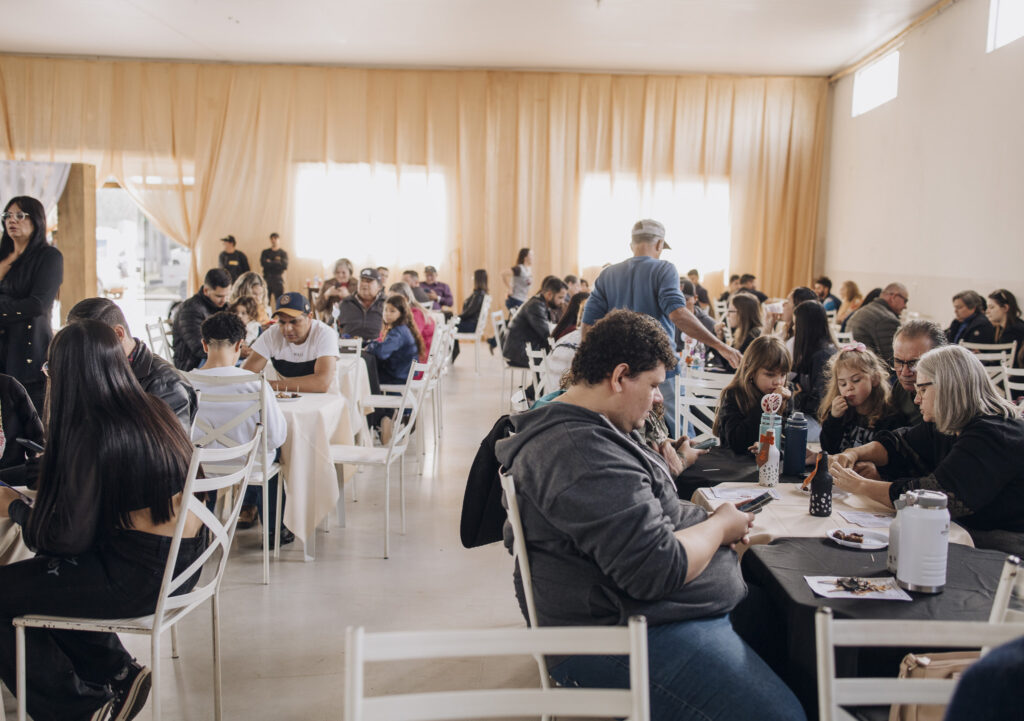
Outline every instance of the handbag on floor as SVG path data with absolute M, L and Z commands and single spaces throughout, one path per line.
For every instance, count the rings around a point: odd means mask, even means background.
M 900 665 L 899 678 L 924 679 L 949 679 L 958 680 L 969 666 L 981 656 L 977 650 L 965 652 L 947 652 L 923 654 L 906 654 Z M 942 705 L 904 704 L 893 704 L 890 709 L 889 721 L 942 721 L 946 707 Z

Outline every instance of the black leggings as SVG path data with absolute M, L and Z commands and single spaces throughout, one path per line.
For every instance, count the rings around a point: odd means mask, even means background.
M 12 691 L 16 688 L 15 635 L 12 619 L 29 613 L 116 619 L 154 613 L 171 539 L 146 533 L 119 529 L 86 553 L 71 559 L 41 556 L 0 568 L 0 678 Z M 26 630 L 27 708 L 34 721 L 55 721 L 87 717 L 110 698 L 108 684 L 132 659 L 115 634 L 30 628 Z M 177 568 L 185 569 L 205 548 L 204 534 L 194 539 L 182 539 Z M 182 594 L 193 588 L 199 577 L 198 573 L 177 592 Z

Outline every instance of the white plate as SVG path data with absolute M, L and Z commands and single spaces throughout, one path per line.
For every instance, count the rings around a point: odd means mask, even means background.
M 827 538 L 839 545 L 860 550 L 878 550 L 888 547 L 888 539 L 886 535 L 875 531 L 871 531 L 857 528 L 844 528 L 840 529 L 844 534 L 857 533 L 862 535 L 864 539 L 864 543 L 857 543 L 839 539 L 834 536 L 835 531 L 830 531 L 825 534 Z
M 278 403 L 286 402 L 293 402 L 299 400 L 301 396 L 298 397 L 280 398 L 275 395 L 275 398 Z

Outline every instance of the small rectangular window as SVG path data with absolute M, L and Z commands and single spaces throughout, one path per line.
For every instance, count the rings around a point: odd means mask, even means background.
M 991 52 L 1024 36 L 1024 0 L 990 0 L 990 10 L 987 52 Z
M 856 117 L 873 109 L 897 97 L 900 53 L 895 50 L 856 72 L 854 79 L 852 106 L 852 117 Z

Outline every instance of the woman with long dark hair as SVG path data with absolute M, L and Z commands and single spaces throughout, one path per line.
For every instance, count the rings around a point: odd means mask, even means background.
M 1017 300 L 1013 293 L 1005 289 L 997 289 L 988 295 L 986 315 L 994 328 L 994 343 L 1000 344 L 1017 343 L 1017 351 L 1013 360 L 1014 367 L 1021 367 L 1024 356 L 1024 322 L 1021 318 L 1021 310 Z
M 53 334 L 50 320 L 53 304 L 63 279 L 63 257 L 59 250 L 46 242 L 46 211 L 37 199 L 19 195 L 8 202 L 3 212 L 3 233 L 0 239 L 0 372 L 14 377 L 24 386 L 37 409 L 41 412 L 45 391 L 45 381 L 41 369 Z
M 575 330 L 578 325 L 580 307 L 586 300 L 590 294 L 584 291 L 574 294 L 570 300 L 562 317 L 552 332 L 552 336 L 556 341 Z
M 533 263 L 533 256 L 530 248 L 520 248 L 515 265 L 510 269 L 503 270 L 501 274 L 502 279 L 509 293 L 506 299 L 506 307 L 511 310 L 520 306 L 530 297 L 529 291 L 533 277 L 531 268 Z
M 821 428 L 817 419 L 818 411 L 825 393 L 829 360 L 836 352 L 837 345 L 832 333 L 824 306 L 816 300 L 803 301 L 793 309 L 794 333 L 793 371 L 796 375 L 797 390 L 794 399 L 794 409 L 804 413 L 808 420 L 808 441 L 816 442 L 820 436 Z
M 69 324 L 56 335 L 49 349 L 46 448 L 40 463 L 37 498 L 31 508 L 7 488 L 0 487 L 0 513 L 23 526 L 25 542 L 39 554 L 31 559 L 0 568 L 0 677 L 10 689 L 15 682 L 13 618 L 27 613 L 114 618 L 139 616 L 153 613 L 178 515 L 191 454 L 190 440 L 167 404 L 144 392 L 133 374 L 113 329 L 98 321 L 84 320 Z M 28 709 L 35 720 L 133 718 L 145 703 L 150 685 L 150 671 L 136 663 L 114 634 L 31 629 L 26 632 L 28 657 Z M 186 524 L 178 561 L 179 569 L 187 568 L 202 551 L 201 521 L 191 516 Z M 199 574 L 179 591 L 189 591 Z

